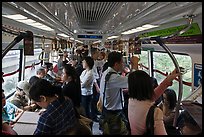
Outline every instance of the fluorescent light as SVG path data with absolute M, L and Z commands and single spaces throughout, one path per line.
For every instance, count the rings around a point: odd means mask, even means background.
M 98 43 L 100 43 L 102 41 L 100 40 L 93 42 L 93 44 Z
M 75 39 L 71 37 L 70 40 L 74 40 Z
M 20 14 L 16 14 L 14 15 L 2 15 L 2 16 L 15 20 L 22 19 L 26 19 L 28 18 Z
M 30 23 L 31 26 L 40 27 L 38 26 L 42 26 L 44 25 L 38 22 L 33 22 L 35 23 Z
M 147 24 L 142 26 L 144 28 L 150 28 L 148 29 L 152 28 L 159 27 L 156 25 Z
M 28 24 L 32 23 L 37 22 L 31 19 L 25 19 L 27 20 L 21 19 L 17 19 L 19 20 L 15 20 L 26 24 Z
M 83 43 L 82 41 L 76 40 L 75 39 L 76 42 Z
M 122 33 L 120 34 L 127 35 L 125 34 L 130 34 L 141 31 L 146 30 L 157 27 L 159 26 L 148 24 L 145 25 L 141 26 L 143 27 L 138 27 L 134 29 L 129 30 Z
M 69 36 L 63 33 L 59 34 L 56 34 L 63 37 L 69 37 Z
M 106 39 L 112 39 L 120 37 L 118 36 L 111 36 Z
M 29 19 L 26 17 L 20 14 L 17 14 L 13 15 L 1 15 L 3 16 L 14 20 L 28 25 L 38 28 L 44 30 L 49 31 L 53 31 L 53 29 L 41 23 L 35 21 L 31 19 Z

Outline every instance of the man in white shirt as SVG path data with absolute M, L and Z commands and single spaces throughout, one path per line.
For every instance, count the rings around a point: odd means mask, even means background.
M 124 67 L 123 58 L 122 54 L 118 52 L 110 52 L 108 56 L 108 60 L 109 66 L 107 70 L 102 74 L 102 77 L 100 83 L 100 100 L 103 105 L 103 99 L 104 91 L 105 79 L 106 75 L 110 72 L 116 72 L 116 74 L 112 74 L 106 85 L 105 95 L 104 102 L 104 106 L 106 110 L 122 110 L 122 104 L 123 102 L 124 104 L 124 99 L 123 94 L 121 94 L 122 96 L 122 103 L 121 103 L 120 89 L 123 88 L 128 88 L 128 77 L 119 75 L 118 73 L 123 71 Z M 131 59 L 131 67 L 132 71 L 138 69 L 138 64 L 139 58 L 138 58 L 134 56 Z

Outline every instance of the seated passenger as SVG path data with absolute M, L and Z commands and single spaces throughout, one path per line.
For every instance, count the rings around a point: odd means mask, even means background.
M 33 111 L 36 106 L 36 104 L 32 103 L 31 105 L 31 100 L 29 99 L 28 94 L 30 88 L 30 84 L 28 82 L 24 81 L 19 81 L 21 82 L 18 82 L 16 89 L 16 91 L 13 98 L 12 98 L 10 102 L 19 108 L 23 109 L 24 111 L 29 110 L 31 111 L 32 109 Z
M 13 129 L 11 125 L 8 125 L 10 124 L 6 121 L 3 121 L 2 119 L 2 135 L 17 135 L 16 131 L 14 130 Z
M 34 133 L 36 135 L 55 135 L 64 134 L 72 130 L 76 124 L 77 121 L 74 109 L 73 104 L 70 99 L 65 99 L 63 95 L 62 96 L 61 88 L 52 85 L 47 81 L 43 79 L 39 79 L 35 84 L 31 86 L 29 94 L 30 98 L 34 100 L 40 106 L 46 109 L 41 115 L 38 121 L 37 128 Z
M 40 78 L 36 76 L 32 76 L 29 80 L 29 84 L 32 86 L 36 81 L 40 79 Z
M 51 63 L 45 63 L 45 68 L 47 72 L 47 74 L 51 76 L 51 77 L 57 81 L 60 81 L 61 79 L 59 75 L 58 77 L 58 74 L 53 71 L 53 64 Z
M 43 67 L 39 67 L 41 68 L 38 68 L 36 72 L 36 76 L 39 78 L 43 78 L 46 74 L 45 69 Z
M 20 109 L 11 103 L 7 101 L 6 102 L 5 95 L 2 90 L 2 119 L 3 121 L 7 121 L 8 123 L 12 124 L 16 122 L 17 122 L 17 121 L 23 113 L 24 111 L 21 109 Z
M 169 88 L 165 90 L 163 94 L 163 106 L 162 106 L 164 116 L 163 114 L 163 116 L 165 128 L 167 132 L 168 135 L 180 135 L 180 131 L 178 130 L 174 127 L 173 128 L 173 123 L 175 115 L 175 111 L 177 100 L 176 93 L 173 89 L 169 89 Z
M 201 104 L 194 102 L 182 102 L 182 106 L 184 110 L 180 114 L 177 121 L 178 127 L 180 128 L 182 136 L 183 135 L 202 135 L 202 104 Z

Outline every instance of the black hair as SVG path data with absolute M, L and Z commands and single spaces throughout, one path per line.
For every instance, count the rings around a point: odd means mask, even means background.
M 166 94 L 166 98 L 169 104 L 169 109 L 173 110 L 176 106 L 177 100 L 176 93 L 173 89 L 169 89 L 169 88 L 165 90 L 164 93 Z
M 95 54 L 98 50 L 97 48 L 91 48 L 91 55 Z
M 40 78 L 36 76 L 32 76 L 29 80 L 29 84 L 32 85 L 38 80 L 40 79 Z
M 120 63 L 122 59 L 123 55 L 121 53 L 117 52 L 114 51 L 114 52 L 109 53 L 108 56 L 108 66 L 113 67 L 115 63 L 118 63 L 116 62 Z
M 130 73 L 128 77 L 128 85 L 129 97 L 134 99 L 141 100 L 149 100 L 149 99 L 151 100 L 154 94 L 154 90 L 153 88 L 151 79 L 149 75 L 145 72 L 141 70 L 137 70 L 137 71 Z
M 47 62 L 46 61 L 45 66 L 47 69 L 50 69 L 51 65 L 52 67 L 53 65 L 54 64 Z
M 90 69 L 92 69 L 94 65 L 94 61 L 92 57 L 88 56 L 86 56 L 86 58 L 85 56 L 83 60 L 85 60 Z
M 103 65 L 102 72 L 102 73 L 106 70 L 108 69 L 108 62 L 107 62 Z
M 70 65 L 72 64 L 67 64 L 63 66 L 64 69 L 66 74 L 69 76 L 71 76 L 73 81 L 78 82 L 80 82 L 80 80 L 79 76 L 76 71 L 76 69 L 72 66 Z
M 158 85 L 157 79 L 153 77 L 151 77 L 153 86 L 154 90 Z
M 29 97 L 35 101 L 40 101 L 40 97 L 41 95 L 49 97 L 54 97 L 55 95 L 59 95 L 57 96 L 62 97 L 61 88 L 62 87 L 56 86 L 51 85 L 51 83 L 44 79 L 40 79 L 36 81 L 31 87 L 29 93 Z

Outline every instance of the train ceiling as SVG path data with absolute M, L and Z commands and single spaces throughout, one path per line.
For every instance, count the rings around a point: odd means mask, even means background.
M 136 27 L 139 27 L 146 24 L 158 25 L 160 29 L 172 26 L 176 24 L 186 24 L 186 15 L 195 15 L 195 18 L 202 18 L 202 2 L 2 2 L 2 24 L 7 27 L 11 27 L 13 29 L 26 30 L 30 30 L 35 34 L 53 37 L 55 37 L 57 33 L 63 33 L 70 36 L 74 36 L 75 33 L 92 34 L 101 34 L 109 36 L 114 35 L 119 35 L 123 32 Z M 35 21 L 43 24 L 54 30 L 52 31 L 45 31 L 39 28 L 32 27 L 21 22 L 16 21 L 8 18 L 3 15 L 12 15 L 15 14 L 20 14 L 26 17 Z M 154 28 L 155 30 L 159 28 Z

